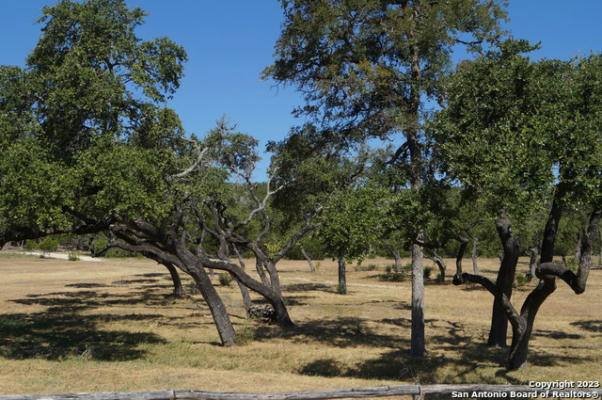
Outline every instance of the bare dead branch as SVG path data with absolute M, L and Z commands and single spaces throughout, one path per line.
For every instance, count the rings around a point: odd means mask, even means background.
M 208 149 L 207 147 L 200 149 L 198 143 L 192 140 L 187 140 L 192 143 L 198 153 L 197 159 L 195 161 L 190 167 L 185 170 L 181 172 L 167 177 L 168 182 L 171 182 L 176 179 L 184 177 L 190 173 L 199 166 L 202 161 L 204 156 Z

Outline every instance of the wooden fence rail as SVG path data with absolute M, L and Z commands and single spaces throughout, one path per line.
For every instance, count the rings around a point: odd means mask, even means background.
M 252 393 L 218 392 L 186 390 L 171 390 L 140 392 L 105 392 L 66 394 L 42 395 L 0 395 L 0 400 L 306 400 L 406 396 L 411 396 L 415 399 L 424 399 L 431 395 L 449 394 L 452 398 L 541 398 L 583 398 L 596 399 L 602 397 L 602 388 L 579 388 L 545 389 L 526 386 L 506 385 L 399 385 L 393 386 L 357 388 L 315 391 L 307 391 L 272 393 Z

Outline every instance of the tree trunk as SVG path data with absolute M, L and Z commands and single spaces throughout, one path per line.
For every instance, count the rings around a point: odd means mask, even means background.
M 410 355 L 414 357 L 424 357 L 426 354 L 425 343 L 424 320 L 424 289 L 423 266 L 423 247 L 418 244 L 413 244 L 412 249 L 412 303 L 411 344 Z M 421 233 L 418 240 L 423 238 Z
M 346 265 L 344 257 L 338 257 L 337 262 L 338 260 L 338 285 L 337 292 L 340 294 L 346 294 L 347 292 L 346 273 Z
M 247 316 L 249 316 L 249 311 L 252 304 L 249 292 L 247 287 L 242 284 L 238 278 L 234 274 L 230 273 L 230 274 L 237 284 L 241 293 L 241 296 L 243 301 L 243 305 L 245 309 Z
M 529 274 L 530 280 L 531 280 L 535 279 L 536 275 L 535 273 L 538 261 L 538 248 L 534 246 L 533 246 L 529 248 L 530 259 L 529 262 Z
M 267 286 L 271 286 L 271 283 L 266 273 L 264 268 L 263 263 L 258 257 L 256 260 L 256 269 L 259 276 L 263 284 Z
M 460 246 L 457 253 L 456 260 L 456 274 L 461 273 L 462 271 L 462 262 L 465 251 L 467 246 L 469 242 L 469 239 L 461 237 L 457 238 L 460 242 Z
M 163 263 L 163 264 L 168 270 L 170 274 L 173 284 L 174 287 L 173 292 L 173 296 L 177 298 L 182 298 L 185 294 L 185 292 L 179 275 L 175 267 L 170 263 Z
M 476 275 L 480 275 L 477 263 L 477 248 L 478 238 L 474 238 L 473 241 L 471 256 L 473 268 L 473 273 Z
M 402 259 L 400 254 L 398 250 L 393 246 L 386 245 L 385 247 L 391 254 L 394 258 L 394 266 L 395 272 L 399 273 L 402 272 Z
M 230 274 L 234 280 L 235 279 L 239 288 L 242 297 L 243 303 L 247 316 L 250 316 L 250 309 L 252 304 L 248 289 L 247 287 L 243 285 L 235 274 L 231 273 Z M 236 245 L 232 245 L 233 249 L 238 259 L 241 270 L 245 271 L 245 264 L 243 259 Z
M 510 300 L 512 292 L 512 287 L 519 255 L 519 245 L 518 241 L 512 234 L 510 221 L 504 211 L 498 218 L 496 222 L 496 226 L 503 248 L 503 255 L 501 265 L 497 276 L 496 285 L 498 289 L 498 293 L 495 297 L 493 305 L 492 319 L 489 336 L 487 344 L 490 346 L 500 346 L 505 347 L 507 343 L 506 340 L 508 324 L 508 319 L 504 309 L 501 294 L 503 294 Z
M 580 230 L 578 234 L 576 246 L 575 251 L 575 260 L 578 264 L 580 262 L 581 256 L 581 252 L 582 242 L 584 234 L 582 230 Z
M 305 249 L 301 246 L 300 249 L 303 256 L 308 263 L 309 267 L 311 272 L 316 272 L 316 270 L 312 260 L 310 256 L 306 253 Z
M 541 249 L 540 260 L 541 263 L 553 262 L 555 240 L 558 229 L 558 227 L 562 212 L 558 198 L 560 195 L 558 191 L 555 194 L 550 212 L 544 231 Z
M 438 255 L 436 250 L 433 250 L 431 256 L 426 256 L 426 259 L 427 258 L 434 262 L 437 266 L 440 272 L 438 279 L 439 280 L 437 281 L 441 283 L 445 281 L 446 273 L 446 266 L 444 261 L 443 258 Z
M 601 266 L 602 266 L 602 229 L 599 229 L 600 246 L 599 251 L 599 258 L 598 265 Z
M 222 301 L 216 290 L 212 284 L 208 275 L 204 269 L 199 263 L 198 265 L 189 266 L 190 274 L 194 280 L 209 308 L 218 331 L 221 341 L 224 346 L 231 346 L 235 345 L 235 332 L 232 325 L 225 306 Z

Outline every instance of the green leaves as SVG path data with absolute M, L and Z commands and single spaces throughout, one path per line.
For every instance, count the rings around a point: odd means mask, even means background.
M 323 213 L 320 219 L 322 224 L 317 233 L 333 257 L 343 257 L 349 261 L 356 259 L 363 259 L 368 253 L 371 247 L 375 245 L 382 229 L 384 214 L 386 207 L 382 200 L 386 197 L 386 190 L 369 187 L 362 187 L 357 189 L 338 192 L 332 195 L 324 208 Z
M 415 129 L 417 106 L 412 101 L 423 94 L 434 100 L 440 96 L 440 79 L 450 68 L 450 55 L 454 45 L 466 42 L 469 48 L 478 49 L 483 42 L 496 40 L 501 33 L 498 24 L 505 16 L 501 3 L 496 1 L 458 0 L 443 2 L 402 2 L 385 0 L 373 1 L 296 0 L 282 2 L 285 18 L 282 33 L 276 45 L 276 62 L 264 70 L 264 77 L 286 84 L 295 84 L 305 96 L 306 106 L 296 110 L 297 115 L 309 115 L 324 128 L 329 127 L 336 131 L 344 132 L 353 140 L 361 140 L 366 137 L 384 138 L 405 129 Z

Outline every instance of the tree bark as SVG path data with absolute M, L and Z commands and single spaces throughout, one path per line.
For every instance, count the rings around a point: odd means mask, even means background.
M 432 250 L 432 255 L 430 256 L 424 256 L 434 262 L 437 266 L 439 270 L 440 273 L 437 281 L 441 283 L 445 281 L 446 273 L 446 266 L 444 261 L 442 257 L 440 257 L 436 250 Z
M 457 253 L 456 258 L 456 274 L 461 273 L 462 273 L 462 262 L 465 251 L 467 246 L 469 242 L 469 239 L 462 237 L 457 238 L 460 242 L 460 246 Z M 477 275 L 479 274 L 474 274 Z
M 558 229 L 558 227 L 562 212 L 559 199 L 560 195 L 558 191 L 555 194 L 549 216 L 544 229 L 540 258 L 541 263 L 553 262 L 555 240 Z
M 575 249 L 575 260 L 578 264 L 580 262 L 581 256 L 581 250 L 584 233 L 581 229 L 578 234 L 577 241 Z
M 599 229 L 600 246 L 599 251 L 599 256 L 598 265 L 601 266 L 602 266 L 602 229 Z
M 185 294 L 180 277 L 176 269 L 173 264 L 169 263 L 162 263 L 168 270 L 170 274 L 174 286 L 173 293 L 174 297 L 178 298 L 182 298 Z
M 536 278 L 536 274 L 535 273 L 538 262 L 538 249 L 535 245 L 529 248 L 530 259 L 529 262 L 529 274 L 530 280 L 532 280 Z
M 265 271 L 263 263 L 260 259 L 256 257 L 256 269 L 259 276 L 263 284 L 267 286 L 271 286 L 271 283 Z
M 239 288 L 243 302 L 244 308 L 248 317 L 250 314 L 250 310 L 252 303 L 249 292 L 247 287 L 243 285 L 237 277 L 232 273 L 229 274 L 235 279 Z M 240 268 L 244 271 L 245 269 L 245 264 L 241 254 L 236 246 L 234 244 L 233 248 L 236 255 L 239 261 Z
M 309 266 L 311 272 L 316 272 L 316 269 L 313 262 L 312 258 L 306 253 L 305 249 L 301 246 L 300 249 L 303 256 L 307 262 Z
M 424 320 L 424 289 L 423 266 L 423 247 L 418 244 L 413 244 L 412 249 L 412 307 L 411 344 L 410 355 L 414 357 L 424 357 L 426 354 L 425 343 Z M 421 235 L 418 239 L 422 239 Z
M 347 292 L 346 273 L 346 265 L 344 257 L 339 257 L 337 258 L 338 264 L 338 285 L 337 292 L 340 294 L 346 294 Z
M 519 255 L 519 245 L 518 241 L 512 234 L 510 220 L 504 211 L 498 218 L 496 222 L 496 226 L 503 248 L 503 255 L 501 265 L 497 276 L 496 285 L 498 289 L 498 293 L 495 297 L 493 306 L 491 326 L 487 344 L 490 346 L 498 346 L 505 347 L 507 343 L 506 340 L 508 324 L 508 319 L 503 307 L 502 294 L 510 301 L 512 292 L 512 287 Z
M 400 254 L 398 250 L 393 246 L 386 245 L 385 247 L 391 254 L 394 258 L 394 266 L 395 272 L 399 273 L 402 272 L 402 259 Z
M 202 266 L 198 265 L 193 266 L 189 266 L 191 276 L 200 290 L 203 297 L 210 310 L 211 314 L 216 325 L 221 342 L 224 346 L 231 346 L 235 345 L 235 332 L 232 325 L 225 306 L 217 292 L 212 284 L 208 275 Z
M 477 248 L 478 238 L 474 238 L 472 247 L 471 256 L 473 268 L 473 272 L 475 276 L 480 274 L 479 272 L 477 260 Z

